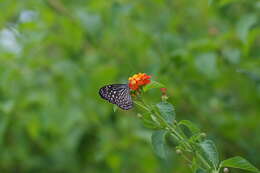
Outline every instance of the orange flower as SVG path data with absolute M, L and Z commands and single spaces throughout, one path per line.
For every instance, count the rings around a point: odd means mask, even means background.
M 132 90 L 137 90 L 141 87 L 145 85 L 150 83 L 151 82 L 150 79 L 152 77 L 144 73 L 139 73 L 137 74 L 136 74 L 131 77 L 129 77 L 129 88 Z

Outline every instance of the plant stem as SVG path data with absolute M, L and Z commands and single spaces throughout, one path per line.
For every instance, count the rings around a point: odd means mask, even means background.
M 150 113 L 152 117 L 153 116 L 155 116 L 155 118 L 153 117 L 152 118 L 156 123 L 161 125 L 166 131 L 169 131 L 172 136 L 177 140 L 179 144 L 183 146 L 183 150 L 187 152 L 190 152 L 193 156 L 198 158 L 203 166 L 198 166 L 201 167 L 203 170 L 204 168 L 207 170 L 212 170 L 212 167 L 210 166 L 202 155 L 194 149 L 194 146 L 190 143 L 189 142 L 186 136 L 182 130 L 183 129 L 180 129 L 178 125 L 175 125 L 170 123 L 166 121 L 156 109 L 148 105 L 141 99 L 140 98 L 140 102 L 134 102 L 143 109 Z M 183 154 L 182 153 L 183 158 L 190 164 L 192 164 L 192 163 L 189 158 L 188 158 Z M 216 170 L 215 167 L 214 170 Z
M 206 161 L 203 157 L 202 155 L 197 152 L 195 152 L 195 154 L 197 157 L 198 158 L 199 158 L 202 163 L 209 169 L 211 169 L 211 167 Z
M 177 136 L 179 141 L 184 141 L 183 145 L 184 144 L 187 148 L 185 149 L 190 152 L 192 151 L 192 147 L 188 144 L 190 143 L 187 143 L 185 137 L 184 137 L 180 134 L 178 132 L 174 127 L 172 127 L 173 125 L 168 123 L 159 113 L 155 111 L 155 113 L 157 116 L 172 133 Z
M 149 112 L 151 112 L 147 107 L 135 101 L 134 103 L 136 104 L 142 108 Z

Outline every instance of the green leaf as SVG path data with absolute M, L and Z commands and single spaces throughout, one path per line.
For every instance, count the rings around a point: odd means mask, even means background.
M 147 120 L 143 120 L 143 123 L 144 127 L 152 129 L 160 129 L 160 127 L 152 121 Z
M 113 110 L 115 113 L 118 109 L 118 106 L 117 105 L 113 105 Z
M 143 91 L 145 92 L 151 89 L 158 88 L 163 88 L 166 86 L 160 83 L 155 81 L 151 81 L 151 82 L 143 87 Z
M 238 48 L 234 48 L 227 47 L 223 48 L 223 56 L 229 63 L 234 64 L 239 64 L 240 62 L 241 57 L 241 53 L 239 49 Z
M 242 16 L 238 23 L 237 24 L 237 34 L 241 41 L 243 41 L 245 44 L 247 41 L 248 33 L 249 33 L 251 28 L 257 23 L 257 16 L 254 14 L 247 14 L 249 15 Z
M 260 171 L 254 166 L 245 159 L 239 156 L 235 156 L 237 157 L 233 157 L 225 160 L 221 162 L 220 167 L 227 167 L 236 168 L 249 171 L 254 172 L 255 172 L 259 173 Z
M 207 172 L 203 170 L 199 168 L 198 168 L 195 173 L 205 173 Z
M 173 105 L 167 102 L 161 102 L 157 104 L 156 105 L 159 110 L 159 111 L 164 119 L 169 123 L 172 124 L 175 118 L 175 111 Z
M 139 116 L 142 120 L 144 126 L 151 129 L 158 129 L 160 128 L 160 124 L 158 124 L 151 118 L 154 116 L 149 113 L 147 113 L 141 114 L 140 113 L 138 114 Z
M 168 149 L 167 144 L 166 146 L 165 136 L 167 132 L 163 130 L 157 130 L 159 131 L 154 131 L 151 138 L 154 151 L 158 157 L 159 156 L 161 158 L 166 159 L 168 155 L 169 150 Z
M 178 124 L 181 125 L 183 125 L 187 127 L 191 132 L 192 134 L 196 134 L 200 133 L 200 129 L 193 123 L 191 121 L 185 120 L 180 121 Z
M 209 140 L 205 140 L 199 144 L 203 154 L 209 162 L 213 164 L 212 165 L 216 168 L 218 167 L 219 161 L 219 157 L 216 146 L 215 145 L 213 141 Z

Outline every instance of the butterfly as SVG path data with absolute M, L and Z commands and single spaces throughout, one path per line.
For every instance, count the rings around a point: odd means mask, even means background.
M 128 110 L 132 108 L 133 106 L 133 102 L 130 93 L 130 89 L 128 85 L 129 84 L 112 84 L 110 85 L 106 85 L 102 87 L 99 89 L 99 93 L 101 97 L 102 98 L 108 101 L 113 104 L 115 104 L 119 107 L 124 110 Z

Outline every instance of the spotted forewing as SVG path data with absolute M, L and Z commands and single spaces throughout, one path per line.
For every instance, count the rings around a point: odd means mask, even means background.
M 106 85 L 101 88 L 100 87 L 99 93 L 102 98 L 108 101 L 113 104 L 115 104 L 122 109 L 125 110 L 131 109 L 133 106 L 133 102 L 130 94 L 130 90 L 127 84 L 112 84 L 110 85 Z

